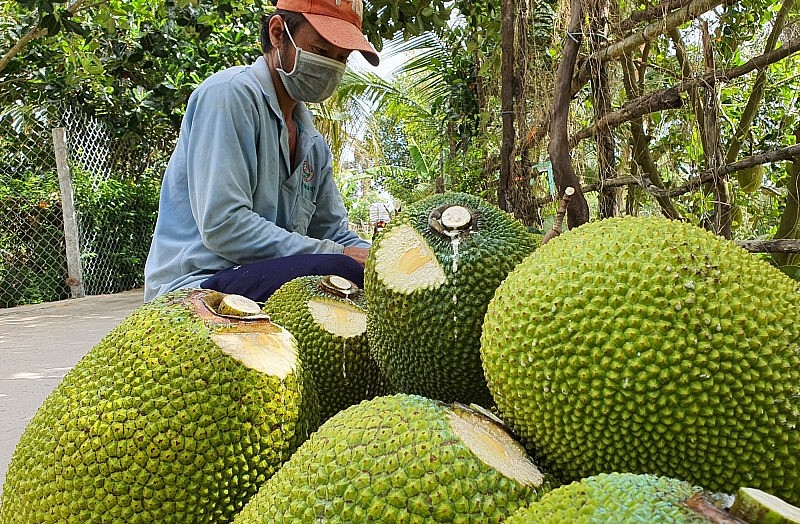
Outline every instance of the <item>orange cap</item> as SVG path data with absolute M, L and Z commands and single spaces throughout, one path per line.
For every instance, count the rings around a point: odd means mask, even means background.
M 276 8 L 284 10 L 302 13 L 315 30 L 328 42 L 340 48 L 360 51 L 366 60 L 376 67 L 379 63 L 379 57 L 372 45 L 367 41 L 361 30 L 362 25 L 363 7 L 362 0 L 278 0 Z

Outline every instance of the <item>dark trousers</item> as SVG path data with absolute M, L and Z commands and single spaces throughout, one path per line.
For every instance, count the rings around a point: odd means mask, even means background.
M 359 287 L 363 288 L 364 269 L 358 262 L 348 256 L 335 254 L 310 254 L 308 255 L 298 255 L 266 260 L 249 264 L 241 265 L 219 271 L 203 282 L 201 287 L 229 294 L 243 295 L 257 302 L 263 302 L 285 283 L 298 277 L 317 275 L 336 275 L 348 279 Z

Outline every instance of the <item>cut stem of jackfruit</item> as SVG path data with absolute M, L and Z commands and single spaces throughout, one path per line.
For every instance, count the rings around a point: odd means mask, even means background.
M 335 275 L 326 275 L 319 280 L 318 289 L 324 293 L 339 297 L 348 298 L 352 295 L 358 294 L 360 290 L 356 284 L 345 278 Z
M 233 294 L 228 294 L 223 297 L 217 309 L 218 314 L 243 317 L 261 314 L 261 308 L 256 302 L 244 296 Z
M 773 495 L 754 488 L 742 487 L 738 491 L 731 509 L 731 514 L 746 521 L 751 524 L 800 524 L 800 508 L 792 505 Z
M 444 227 L 450 230 L 458 230 L 463 228 L 471 222 L 472 217 L 468 209 L 462 206 L 451 206 L 444 210 L 441 217 L 441 222 Z
M 532 461 L 521 444 L 517 442 L 498 424 L 485 416 L 462 405 L 453 405 L 448 411 L 449 422 L 453 431 L 471 451 L 487 465 L 506 476 L 522 484 L 536 488 L 540 487 L 544 482 L 544 476 Z
M 328 280 L 330 284 L 341 290 L 348 290 L 353 287 L 353 283 L 345 278 L 335 275 L 331 275 Z

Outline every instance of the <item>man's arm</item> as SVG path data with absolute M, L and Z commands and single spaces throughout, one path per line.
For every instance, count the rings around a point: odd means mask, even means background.
M 369 248 L 351 247 L 344 247 L 344 254 L 354 259 L 358 262 L 363 266 L 366 260 L 369 253 Z

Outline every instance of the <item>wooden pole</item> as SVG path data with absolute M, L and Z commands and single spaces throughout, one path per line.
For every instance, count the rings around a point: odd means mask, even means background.
M 72 298 L 79 298 L 85 296 L 78 238 L 78 228 L 72 188 L 72 180 L 66 152 L 66 131 L 64 127 L 52 129 L 53 139 L 59 184 L 61 192 L 62 211 L 64 224 L 66 254 L 68 275 L 66 281 L 70 288 Z

